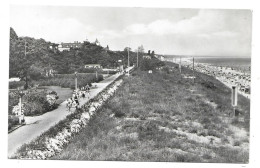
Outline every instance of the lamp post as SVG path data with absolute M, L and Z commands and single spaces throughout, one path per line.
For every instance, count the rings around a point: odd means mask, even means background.
M 75 90 L 77 90 L 77 72 L 75 72 Z
M 19 88 L 18 88 L 19 102 L 19 116 L 18 114 L 19 120 L 19 124 L 21 124 L 23 119 L 24 119 L 24 114 L 22 112 L 22 98 L 25 94 L 24 91 Z
M 122 71 L 122 67 L 121 69 L 122 65 L 121 64 L 122 60 L 118 60 L 119 66 L 119 71 L 121 74 Z
M 96 69 L 96 83 L 98 81 L 98 77 L 97 68 Z
M 195 79 L 194 70 L 194 56 L 193 58 L 193 85 L 195 83 Z

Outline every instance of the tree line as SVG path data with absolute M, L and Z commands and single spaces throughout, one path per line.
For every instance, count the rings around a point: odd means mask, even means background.
M 19 77 L 23 81 L 25 81 L 25 88 L 27 88 L 30 80 L 38 80 L 44 77 L 46 71 L 51 69 L 60 74 L 68 74 L 76 72 L 84 72 L 85 68 L 84 65 L 89 64 L 100 64 L 104 68 L 115 68 L 120 65 L 127 66 L 128 62 L 128 49 L 129 51 L 129 59 L 130 65 L 136 64 L 137 60 L 137 51 L 139 55 L 139 63 L 140 67 L 144 67 L 150 63 L 155 64 L 159 61 L 154 58 L 154 51 L 152 54 L 152 60 L 144 61 L 145 65 L 141 66 L 143 61 L 142 56 L 146 54 L 142 45 L 138 47 L 138 49 L 134 51 L 130 48 L 126 47 L 123 51 L 114 51 L 108 50 L 109 46 L 103 47 L 94 43 L 90 43 L 89 41 L 84 41 L 80 48 L 72 48 L 68 51 L 62 51 L 62 52 L 50 48 L 51 42 L 48 42 L 43 39 L 35 39 L 31 37 L 19 37 L 16 33 L 13 28 L 10 28 L 10 42 L 9 73 L 9 77 Z M 149 69 L 150 64 L 148 67 L 142 69 Z M 118 62 L 118 60 L 122 60 L 122 62 Z

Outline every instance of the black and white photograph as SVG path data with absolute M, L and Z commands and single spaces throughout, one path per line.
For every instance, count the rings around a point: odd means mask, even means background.
M 256 99 L 251 102 L 254 89 L 251 84 L 252 69 L 252 47 L 254 12 L 251 8 L 208 8 L 137 6 L 119 6 L 55 5 L 9 4 L 9 8 L 8 43 L 9 55 L 2 55 L 8 58 L 8 96 L 8 111 L 5 118 L 8 125 L 6 158 L 10 161 L 48 160 L 55 161 L 99 161 L 128 162 L 199 163 L 249 165 L 252 147 L 251 141 L 252 133 L 252 102 L 257 104 Z

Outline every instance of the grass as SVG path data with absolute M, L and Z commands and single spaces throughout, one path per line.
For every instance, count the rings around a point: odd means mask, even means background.
M 176 68 L 169 73 L 157 71 L 152 74 L 140 71 L 136 71 L 129 77 L 124 79 L 124 83 L 118 90 L 115 95 L 89 122 L 88 126 L 82 129 L 80 133 L 74 137 L 68 146 L 59 154 L 51 159 L 72 160 L 101 160 L 144 161 L 189 162 L 207 162 L 230 163 L 248 163 L 249 155 L 248 148 L 243 147 L 248 146 L 249 136 L 249 117 L 249 100 L 239 96 L 238 108 L 244 113 L 241 117 L 245 118 L 245 122 L 233 122 L 231 117 L 227 116 L 232 109 L 230 101 L 230 90 L 220 82 L 209 76 L 200 73 L 196 73 L 196 81 L 194 85 L 191 79 L 183 79 Z M 192 73 L 187 69 L 183 68 L 183 73 Z M 238 136 L 239 132 L 245 132 L 244 136 Z
M 33 81 L 33 85 L 39 84 L 41 86 L 61 86 L 61 87 L 74 89 L 75 87 L 75 74 L 58 74 L 54 77 L 46 78 L 47 79 L 42 79 L 38 81 Z M 83 73 L 79 73 L 77 76 L 77 86 L 80 87 L 86 86 L 86 85 L 91 83 L 96 82 L 103 80 L 103 76 L 99 74 L 98 77 L 99 78 L 96 78 L 96 74 Z

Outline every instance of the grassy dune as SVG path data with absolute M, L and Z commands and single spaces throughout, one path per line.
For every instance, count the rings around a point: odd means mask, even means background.
M 63 151 L 51 159 L 74 160 L 112 160 L 135 161 L 159 161 L 182 162 L 215 162 L 238 163 L 247 163 L 249 158 L 249 100 L 239 95 L 239 109 L 241 113 L 240 117 L 236 119 L 228 115 L 232 110 L 230 99 L 230 90 L 212 77 L 202 74 L 196 72 L 196 82 L 194 85 L 191 79 L 186 79 L 181 76 L 176 68 L 169 74 L 165 72 L 156 72 L 150 75 L 146 72 L 136 71 L 129 77 L 124 79 L 124 83 L 118 90 L 115 95 L 90 121 L 88 126 L 81 131 Z M 189 70 L 183 68 L 183 74 L 192 74 Z

